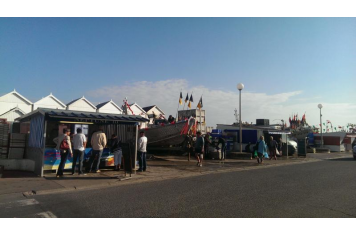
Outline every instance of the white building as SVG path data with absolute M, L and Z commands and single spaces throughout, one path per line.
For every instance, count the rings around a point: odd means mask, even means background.
M 129 104 L 130 108 L 129 110 L 128 108 L 128 115 L 139 115 L 143 117 L 148 119 L 148 116 L 144 109 L 137 104 L 138 103 L 132 103 L 134 104 Z M 141 127 L 139 128 L 146 128 L 147 126 L 147 124 L 145 123 L 141 123 Z M 132 109 L 132 113 L 131 111 Z
M 11 92 L 0 97 L 0 118 L 5 118 L 9 121 L 12 122 L 17 118 L 22 115 L 28 113 L 32 111 L 32 102 L 30 101 L 14 90 L 14 91 Z
M 83 96 L 83 97 L 77 99 L 72 101 L 71 102 L 67 104 L 67 110 L 81 111 L 92 112 L 96 112 L 97 109 L 95 105 L 94 105 Z
M 33 106 L 32 111 L 36 110 L 38 108 L 48 108 L 57 109 L 61 109 L 65 110 L 67 106 L 59 100 L 54 96 L 53 96 L 51 92 L 51 94 L 34 103 L 33 102 L 32 108 Z
M 147 114 L 150 120 L 150 124 L 153 124 L 155 118 L 156 119 L 166 119 L 165 114 L 158 106 L 154 105 L 150 106 L 141 108 L 144 110 L 145 110 L 146 114 Z
M 101 103 L 96 106 L 97 108 L 97 112 L 102 113 L 118 114 L 122 114 L 123 112 L 121 108 L 111 100 L 106 102 Z

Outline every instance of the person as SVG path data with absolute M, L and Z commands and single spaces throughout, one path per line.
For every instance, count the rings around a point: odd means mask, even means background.
M 100 173 L 99 167 L 100 165 L 100 159 L 102 155 L 104 149 L 107 143 L 106 136 L 104 132 L 103 133 L 103 128 L 101 125 L 98 130 L 99 131 L 94 132 L 91 138 L 92 154 L 89 161 L 89 173 L 94 168 L 93 172 Z M 95 167 L 93 167 L 94 162 L 97 158 L 97 163 Z
M 263 156 L 265 152 L 266 153 L 267 150 L 266 145 L 264 141 L 264 136 L 260 136 L 259 142 L 258 140 L 256 144 L 257 148 L 257 162 L 262 164 L 263 160 Z
M 168 121 L 169 123 L 173 123 L 175 120 L 175 118 L 171 115 L 169 115 Z
M 147 142 L 148 140 L 146 136 L 145 135 L 144 131 L 141 131 L 140 133 L 140 137 L 138 141 L 138 152 L 139 168 L 138 170 L 139 172 L 146 171 L 147 167 L 146 159 L 147 149 Z
M 195 134 L 197 135 L 196 139 L 195 148 L 195 155 L 197 159 L 197 166 L 202 167 L 203 158 L 204 148 L 204 140 L 202 136 L 200 131 L 199 131 Z
M 245 147 L 245 152 L 250 153 L 251 153 L 250 146 L 251 146 L 251 142 L 249 142 Z
M 279 153 L 279 156 L 282 156 L 282 149 L 283 145 L 282 138 L 279 138 L 279 143 L 278 141 L 277 149 Z
M 84 151 L 86 147 L 87 142 L 86 137 L 82 132 L 82 130 L 81 128 L 77 128 L 77 135 L 76 133 L 73 137 L 73 159 L 72 170 L 72 174 L 73 176 L 75 172 L 75 168 L 78 158 L 79 160 L 79 166 L 78 173 L 79 175 L 83 175 L 84 174 L 83 169 Z
M 122 151 L 121 142 L 118 138 L 116 134 L 113 134 L 111 140 L 111 151 L 114 155 L 114 164 L 115 168 L 114 169 L 115 171 L 119 171 L 121 166 L 122 155 Z
M 69 152 L 72 157 L 73 155 L 70 139 L 70 129 L 63 128 L 63 134 L 60 134 L 58 137 L 53 140 L 56 144 L 56 150 L 59 150 L 60 152 L 61 159 L 57 172 L 56 177 L 63 177 L 63 171 L 65 164 L 66 163 Z
M 223 137 L 219 137 L 218 141 L 218 145 L 217 143 L 218 147 L 220 143 L 221 145 L 221 158 L 222 160 L 226 159 L 226 149 L 227 147 L 225 139 Z
M 211 143 L 210 134 L 211 133 L 207 133 L 204 137 L 204 148 L 205 154 L 204 152 L 205 158 L 208 158 L 210 153 L 209 148 Z
M 270 160 L 274 159 L 277 160 L 276 153 L 277 143 L 273 138 L 273 136 L 270 136 L 269 150 L 270 156 Z

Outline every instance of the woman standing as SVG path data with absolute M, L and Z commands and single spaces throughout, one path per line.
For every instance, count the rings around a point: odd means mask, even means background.
M 60 150 L 61 160 L 60 164 L 59 164 L 56 177 L 63 177 L 63 171 L 67 158 L 69 152 L 72 157 L 73 155 L 70 139 L 70 129 L 63 128 L 63 134 L 61 134 L 56 138 L 53 141 L 57 144 L 56 149 L 56 150 Z

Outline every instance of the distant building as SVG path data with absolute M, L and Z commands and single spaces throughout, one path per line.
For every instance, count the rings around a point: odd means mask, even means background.
M 65 110 L 67 106 L 54 96 L 53 96 L 51 92 L 51 94 L 47 96 L 32 104 L 32 109 L 33 111 L 37 109 L 38 108 L 45 108 L 60 109 Z
M 128 111 L 128 115 L 139 115 L 143 117 L 148 119 L 148 116 L 145 110 L 136 103 L 132 103 L 134 104 L 129 104 L 130 107 L 132 111 L 132 113 L 129 108 Z M 145 123 L 141 123 L 141 128 L 146 128 L 147 126 L 147 124 Z
M 141 109 L 145 110 L 146 114 L 147 114 L 149 119 L 150 119 L 150 124 L 153 124 L 155 118 L 156 119 L 166 119 L 165 114 L 158 106 L 154 105 L 150 106 L 144 107 Z
M 12 122 L 17 118 L 22 116 L 26 114 L 26 113 L 19 108 L 20 107 L 16 107 L 11 109 L 10 110 L 5 112 L 6 113 L 0 114 L 0 118 L 6 119 L 7 121 Z
M 95 105 L 94 105 L 83 96 L 83 97 L 77 99 L 72 101 L 71 102 L 67 104 L 67 110 L 81 111 L 92 112 L 96 112 L 97 109 Z
M 32 102 L 30 101 L 14 90 L 14 91 L 11 92 L 0 97 L 0 118 L 6 118 L 8 122 L 12 122 L 17 118 L 24 114 L 28 113 L 32 111 Z
M 122 114 L 123 112 L 121 108 L 111 100 L 106 102 L 101 103 L 96 106 L 97 108 L 97 112 L 103 113 L 118 114 Z

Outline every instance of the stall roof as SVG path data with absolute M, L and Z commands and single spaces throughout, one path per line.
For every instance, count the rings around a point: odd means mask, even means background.
M 84 121 L 93 122 L 97 121 L 100 122 L 104 121 L 111 122 L 121 122 L 125 123 L 132 122 L 145 122 L 149 121 L 149 120 L 140 116 L 131 115 L 113 114 L 104 113 L 90 112 L 67 110 L 50 109 L 44 108 L 39 108 L 34 111 L 16 119 L 17 121 L 24 122 L 31 120 L 31 118 L 39 114 L 46 116 L 46 119 L 55 120 L 62 119 L 68 121 Z

